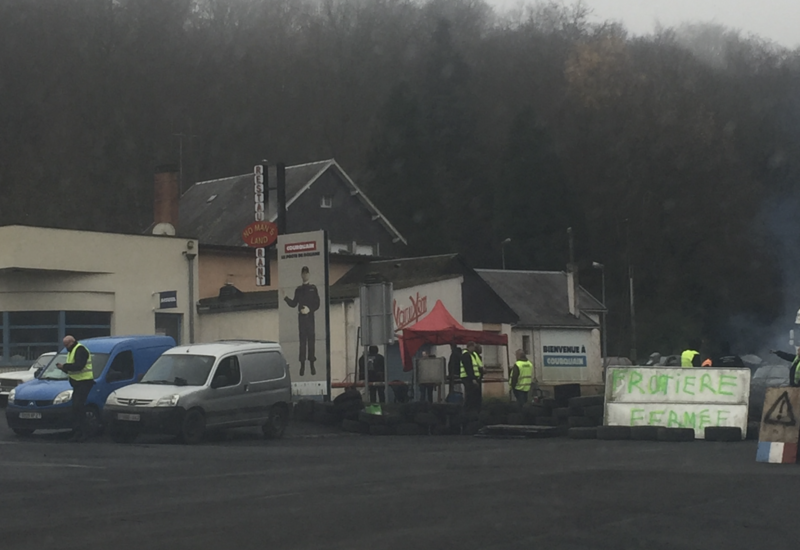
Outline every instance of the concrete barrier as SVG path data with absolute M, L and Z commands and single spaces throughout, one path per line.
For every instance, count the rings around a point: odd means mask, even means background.
M 619 367 L 607 368 L 604 424 L 611 426 L 658 426 L 670 428 L 692 428 L 696 438 L 703 439 L 705 427 L 725 426 L 740 427 L 744 438 L 747 431 L 747 418 L 750 389 L 750 370 L 745 368 L 680 368 L 635 366 Z

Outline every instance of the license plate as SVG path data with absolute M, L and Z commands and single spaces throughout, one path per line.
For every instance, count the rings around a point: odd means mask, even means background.
M 19 414 L 19 418 L 22 419 L 41 419 L 42 417 L 41 413 L 37 412 L 23 412 Z
M 140 415 L 138 414 L 118 413 L 116 417 L 117 417 L 118 420 L 127 421 L 140 421 Z

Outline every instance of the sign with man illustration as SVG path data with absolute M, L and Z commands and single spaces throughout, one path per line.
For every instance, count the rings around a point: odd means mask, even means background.
M 697 438 L 704 438 L 705 427 L 726 426 L 742 427 L 743 438 L 747 430 L 747 418 L 750 388 L 750 370 L 742 368 L 698 368 L 608 367 L 606 377 L 606 425 L 624 425 L 628 426 L 649 425 L 669 427 L 693 428 Z
M 324 395 L 328 393 L 329 371 L 328 349 L 327 240 L 323 231 L 278 236 L 279 327 L 280 341 L 289 365 L 294 395 Z

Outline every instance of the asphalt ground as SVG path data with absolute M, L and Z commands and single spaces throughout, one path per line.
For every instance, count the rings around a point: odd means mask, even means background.
M 294 424 L 281 441 L 264 441 L 257 430 L 237 430 L 220 440 L 189 447 L 164 438 L 144 439 L 130 446 L 98 439 L 82 444 L 68 443 L 64 433 L 46 433 L 19 440 L 0 422 L 0 548 L 9 549 L 275 549 L 605 549 L 779 549 L 796 547 L 800 466 L 757 464 L 755 443 L 673 443 L 555 439 L 539 440 L 494 440 L 461 436 L 377 437 L 342 434 Z

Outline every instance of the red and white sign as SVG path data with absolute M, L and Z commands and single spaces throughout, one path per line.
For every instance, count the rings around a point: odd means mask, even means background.
M 303 252 L 309 252 L 317 250 L 317 243 L 314 241 L 306 241 L 308 242 L 291 243 L 287 243 L 284 247 L 284 252 L 287 254 L 291 254 Z
M 401 308 L 396 299 L 393 302 L 393 313 L 395 325 L 395 330 L 398 331 L 415 323 L 427 314 L 428 310 L 427 301 L 427 295 L 421 297 L 418 291 L 415 296 L 409 296 L 410 305 Z
M 249 246 L 255 248 L 262 248 L 270 246 L 277 240 L 278 233 L 277 224 L 267 221 L 257 221 L 249 225 L 243 230 L 242 235 L 243 241 Z

